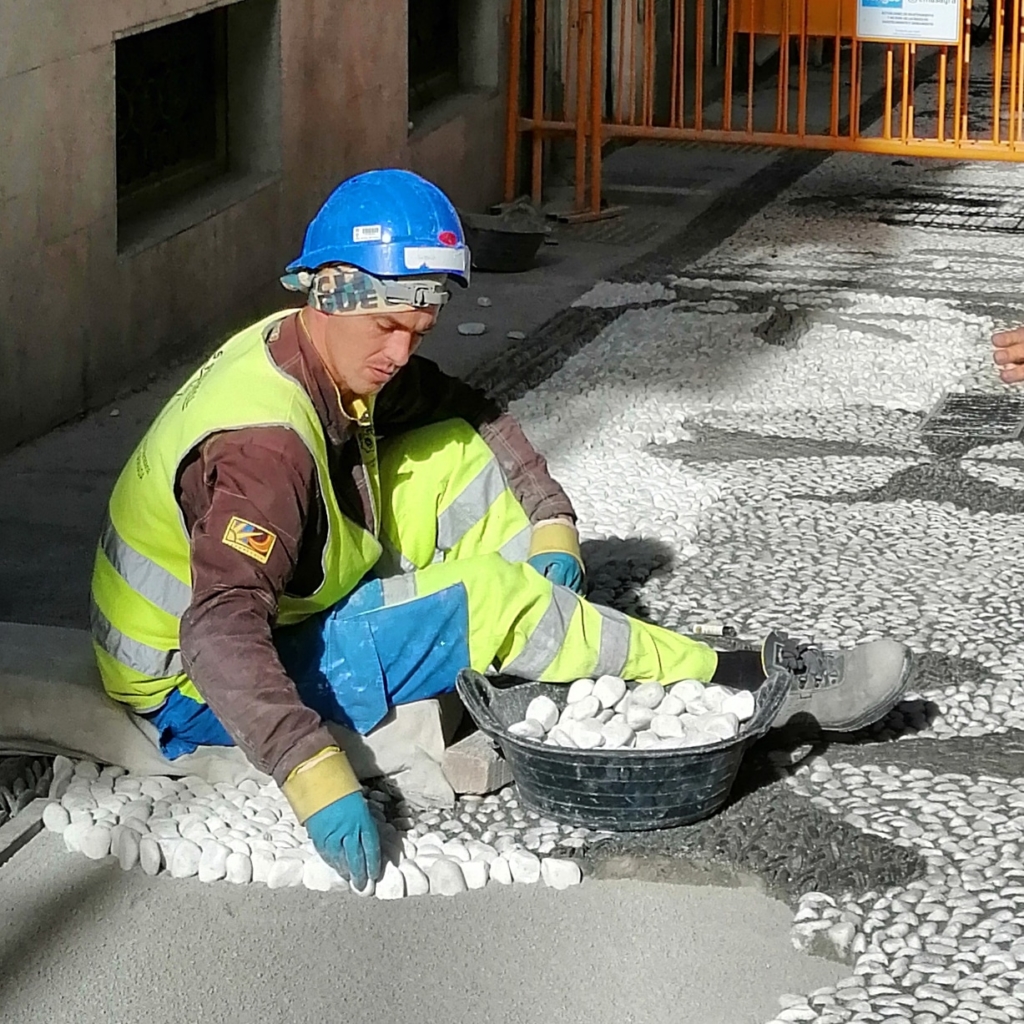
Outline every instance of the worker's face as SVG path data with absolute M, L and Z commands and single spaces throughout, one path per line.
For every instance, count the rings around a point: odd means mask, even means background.
M 421 310 L 406 312 L 386 312 L 344 316 L 333 316 L 308 308 L 304 315 L 309 318 L 311 333 L 323 359 L 332 377 L 339 388 L 353 395 L 364 397 L 376 393 L 407 363 L 425 335 L 432 329 L 437 319 L 437 310 Z

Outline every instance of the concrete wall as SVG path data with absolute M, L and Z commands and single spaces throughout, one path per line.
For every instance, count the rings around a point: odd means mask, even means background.
M 274 17 L 272 64 L 244 87 L 260 91 L 267 150 L 251 147 L 247 167 L 147 225 L 126 241 L 117 237 L 114 60 L 115 38 L 224 4 L 186 0 L 116 0 L 72 4 L 62 0 L 0 0 L 0 452 L 109 399 L 127 384 L 214 341 L 254 316 L 289 301 L 275 283 L 283 265 L 299 250 L 304 226 L 329 191 L 346 176 L 376 166 L 408 166 L 439 182 L 459 205 L 479 208 L 499 198 L 503 140 L 503 100 L 498 89 L 508 0 L 467 0 L 463 22 L 477 35 L 462 72 L 471 91 L 438 105 L 409 132 L 406 73 L 407 3 L 424 0 L 258 0 Z

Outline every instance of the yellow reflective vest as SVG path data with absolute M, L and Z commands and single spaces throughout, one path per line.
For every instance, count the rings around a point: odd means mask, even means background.
M 382 554 L 377 537 L 342 515 L 330 482 L 326 440 L 312 402 L 300 384 L 276 366 L 267 349 L 266 338 L 273 325 L 292 311 L 277 313 L 239 332 L 212 355 L 163 408 L 121 473 L 110 499 L 108 520 L 96 553 L 92 582 L 91 621 L 94 645 L 104 686 L 111 697 L 140 711 L 157 709 L 175 688 L 196 700 L 202 699 L 183 671 L 179 639 L 180 620 L 191 601 L 190 540 L 174 493 L 181 461 L 207 437 L 225 431 L 258 426 L 282 426 L 295 430 L 315 459 L 321 493 L 328 515 L 328 536 L 323 553 L 323 583 L 309 598 L 282 595 L 276 625 L 290 625 L 329 607 L 353 589 Z M 236 538 L 258 551 L 259 535 Z M 360 448 L 372 443 L 372 429 L 361 431 Z M 372 474 L 376 469 L 375 460 L 364 451 L 364 460 Z M 248 524 L 234 522 L 227 527 L 244 530 Z

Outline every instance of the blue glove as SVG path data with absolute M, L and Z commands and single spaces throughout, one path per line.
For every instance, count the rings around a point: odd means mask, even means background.
M 584 575 L 582 566 L 574 556 L 563 552 L 542 553 L 529 558 L 528 563 L 552 583 L 566 587 L 581 595 L 584 591 Z
M 369 876 L 375 880 L 379 877 L 381 868 L 381 848 L 377 825 L 361 792 L 354 792 L 337 800 L 318 811 L 306 820 L 305 826 L 319 856 L 343 877 L 349 878 L 356 889 L 365 889 Z

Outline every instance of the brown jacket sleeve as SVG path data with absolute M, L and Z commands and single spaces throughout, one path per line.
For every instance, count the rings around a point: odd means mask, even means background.
M 181 474 L 179 500 L 191 538 L 192 601 L 181 622 L 180 641 L 185 670 L 209 706 L 252 763 L 281 783 L 296 766 L 334 742 L 317 714 L 303 704 L 282 665 L 270 635 L 280 597 L 293 575 L 307 518 L 317 497 L 315 463 L 295 432 L 282 428 L 255 428 L 225 433 L 211 438 Z M 255 556 L 224 542 L 230 521 L 236 517 L 265 532 Z
M 475 428 L 493 451 L 509 482 L 509 486 L 533 523 L 548 519 L 562 517 L 576 521 L 575 513 L 569 498 L 550 474 L 544 457 L 533 448 L 515 419 L 479 390 L 441 371 L 437 364 L 423 357 L 414 355 L 407 365 L 380 391 L 375 408 L 375 427 L 385 437 L 451 418 L 462 418 Z

